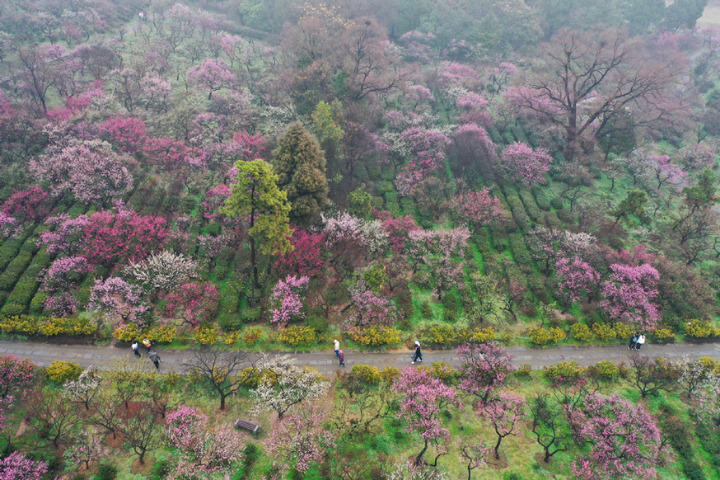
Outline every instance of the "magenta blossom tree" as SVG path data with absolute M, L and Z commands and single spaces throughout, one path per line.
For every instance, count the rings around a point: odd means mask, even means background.
M 130 154 L 140 151 L 144 145 L 147 138 L 147 128 L 145 123 L 141 120 L 137 118 L 125 118 L 118 115 L 107 120 L 98 126 L 98 129 L 103 138 L 115 145 L 121 150 Z
M 294 248 L 291 252 L 277 256 L 274 266 L 281 275 L 291 275 L 313 277 L 323 271 L 324 263 L 322 247 L 325 237 L 324 233 L 314 234 L 308 233 L 297 228 L 293 233 L 290 241 Z
M 480 227 L 493 225 L 505 218 L 507 214 L 502 208 L 500 200 L 491 196 L 486 188 L 479 191 L 468 191 L 461 194 L 450 202 L 452 208 L 456 215 L 466 223 L 473 235 Z
M 266 444 L 269 453 L 276 459 L 281 461 L 282 470 L 286 470 L 288 465 L 293 464 L 295 469 L 302 474 L 314 463 L 321 461 L 325 455 L 335 447 L 335 435 L 323 426 L 327 416 L 326 412 L 319 407 L 313 405 L 303 409 L 297 413 L 286 416 L 276 423 Z
M 516 142 L 508 146 L 503 150 L 501 159 L 499 165 L 499 171 L 502 176 L 511 181 L 520 183 L 528 187 L 546 183 L 546 175 L 549 169 L 552 159 L 544 149 L 540 148 L 534 150 L 529 145 L 520 142 Z
M 403 217 L 393 217 L 389 211 L 374 211 L 375 217 L 382 222 L 382 228 L 388 235 L 388 241 L 393 251 L 400 254 L 404 253 L 409 232 L 420 228 L 411 216 L 407 215 Z
M 406 422 L 406 432 L 413 434 L 419 434 L 423 441 L 424 446 L 414 461 L 416 465 L 421 464 L 423 457 L 431 444 L 437 445 L 442 442 L 448 442 L 450 435 L 448 429 L 444 426 L 440 413 L 450 405 L 461 406 L 456 390 L 447 386 L 440 380 L 431 376 L 427 371 L 410 368 L 406 368 L 394 382 L 393 389 L 404 395 L 398 416 Z
M 605 299 L 600 302 L 600 306 L 605 309 L 613 320 L 622 321 L 639 326 L 642 328 L 652 330 L 660 319 L 659 306 L 653 301 L 658 294 L 657 286 L 659 279 L 659 272 L 649 264 L 634 266 L 619 264 L 612 264 L 610 268 L 612 272 L 610 279 L 602 283 L 602 292 Z
M 661 434 L 652 416 L 640 405 L 635 406 L 616 395 L 606 397 L 596 394 L 591 394 L 586 397 L 581 410 L 573 412 L 572 420 L 576 425 L 580 440 L 591 445 L 590 453 L 574 461 L 572 469 L 575 477 L 584 480 L 608 480 L 620 478 L 654 478 L 656 474 L 655 467 L 659 462 L 661 442 Z
M 48 203 L 48 198 L 49 194 L 36 185 L 24 190 L 15 190 L 12 194 L 2 205 L 2 212 L 7 215 L 14 217 L 21 221 L 34 221 L 43 218 L 49 213 L 50 207 Z
M 143 316 L 149 309 L 142 299 L 142 288 L 138 286 L 129 284 L 119 277 L 110 277 L 105 280 L 96 279 L 95 284 L 91 292 L 90 299 L 87 309 L 90 311 L 99 311 L 104 313 L 113 320 L 118 320 L 124 323 L 134 323 L 141 327 L 145 327 L 145 322 Z
M 301 318 L 304 316 L 301 311 L 302 307 L 302 300 L 301 293 L 307 288 L 309 280 L 308 276 L 298 277 L 288 275 L 285 279 L 278 282 L 273 290 L 272 296 L 270 301 L 273 306 L 270 310 L 271 318 L 271 322 L 275 324 L 286 323 L 294 319 Z
M 565 305 L 565 312 L 571 304 L 578 302 L 583 294 L 588 294 L 592 300 L 591 296 L 595 286 L 599 284 L 600 276 L 591 265 L 583 261 L 579 257 L 575 257 L 571 260 L 567 258 L 561 258 L 556 261 L 556 272 L 558 279 L 558 297 L 562 299 Z
M 190 68 L 187 73 L 188 80 L 191 84 L 208 91 L 208 100 L 212 99 L 212 94 L 219 89 L 229 87 L 234 83 L 235 79 L 226 62 L 220 59 L 206 59 L 200 65 Z
M 180 318 L 192 326 L 196 326 L 201 323 L 209 321 L 214 318 L 217 313 L 219 305 L 220 297 L 219 293 L 215 285 L 210 282 L 201 283 L 186 283 L 180 286 L 179 290 L 168 293 L 163 298 L 165 305 L 163 316 L 170 318 Z
M 41 480 L 48 470 L 46 464 L 41 461 L 34 461 L 26 458 L 24 454 L 20 452 L 14 452 L 0 461 L 0 478 L 3 480 Z
M 485 417 L 492 426 L 498 438 L 494 448 L 494 454 L 496 459 L 500 458 L 499 453 L 499 449 L 504 438 L 510 435 L 514 435 L 514 429 L 519 420 L 525 416 L 526 402 L 522 397 L 504 392 L 500 392 L 488 401 L 481 405 L 479 414 Z
M 509 353 L 496 342 L 490 342 L 486 344 L 463 344 L 457 348 L 457 354 L 461 361 L 459 372 L 460 383 L 458 388 L 466 393 L 477 396 L 485 404 L 493 392 L 504 385 L 507 375 L 516 369 L 512 364 L 513 355 Z

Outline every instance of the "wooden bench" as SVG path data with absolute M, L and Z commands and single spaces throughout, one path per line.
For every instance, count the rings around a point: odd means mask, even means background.
M 255 425 L 255 424 L 238 419 L 235 423 L 235 428 L 248 430 L 254 434 L 256 434 L 257 433 L 259 429 L 259 425 Z

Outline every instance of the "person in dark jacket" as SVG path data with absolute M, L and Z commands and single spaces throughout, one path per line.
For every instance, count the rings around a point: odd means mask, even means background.
M 159 363 L 161 359 L 160 358 L 158 354 L 154 351 L 150 351 L 149 353 L 149 357 L 155 366 L 158 371 L 159 369 Z
M 634 333 L 630 339 L 629 345 L 629 349 L 633 350 L 635 348 L 640 335 L 639 331 L 638 333 Z
M 415 348 L 416 346 L 415 352 L 413 356 L 412 364 L 414 364 L 417 362 L 422 362 L 422 354 L 420 345 L 419 341 L 415 341 Z

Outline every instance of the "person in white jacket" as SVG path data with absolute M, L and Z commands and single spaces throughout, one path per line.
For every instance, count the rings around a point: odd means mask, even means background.
M 339 342 L 336 338 L 334 341 L 334 350 L 337 358 L 339 355 L 340 346 Z
M 646 338 L 644 334 L 641 334 L 638 339 L 636 345 L 636 350 L 640 350 L 643 344 L 644 345 Z

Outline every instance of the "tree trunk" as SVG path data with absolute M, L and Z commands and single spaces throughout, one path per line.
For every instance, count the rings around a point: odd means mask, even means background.
M 415 465 L 420 465 L 422 460 L 423 455 L 424 455 L 428 448 L 428 440 L 426 439 L 424 444 L 424 448 L 422 450 L 418 455 L 416 458 L 415 463 Z
M 499 460 L 500 458 L 499 453 L 499 449 L 503 437 L 498 435 L 498 440 L 494 448 L 494 451 L 496 460 Z
M 226 395 L 221 394 L 220 409 L 220 410 L 224 410 L 225 409 L 225 405 Z
M 549 463 L 551 456 L 549 452 L 549 447 L 544 447 L 545 451 L 544 459 L 544 463 Z

